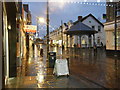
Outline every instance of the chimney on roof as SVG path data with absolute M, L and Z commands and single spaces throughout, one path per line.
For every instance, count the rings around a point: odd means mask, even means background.
M 82 17 L 83 16 L 78 16 L 78 21 L 81 21 Z

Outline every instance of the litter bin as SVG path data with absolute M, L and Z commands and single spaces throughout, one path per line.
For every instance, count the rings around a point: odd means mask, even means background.
M 50 68 L 54 68 L 56 57 L 56 52 L 49 52 L 48 54 L 49 62 L 49 66 Z

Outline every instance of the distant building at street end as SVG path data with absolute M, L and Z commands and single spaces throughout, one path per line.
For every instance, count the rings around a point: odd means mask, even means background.
M 105 39 L 106 37 L 105 36 L 104 25 L 97 19 L 91 14 L 87 15 L 86 17 L 82 18 L 82 16 L 78 16 L 78 20 L 74 22 L 71 21 L 71 20 L 67 23 L 65 23 L 55 30 L 51 32 L 50 33 L 50 44 L 53 46 L 60 46 L 64 45 L 64 47 L 82 47 L 80 48 L 89 47 L 93 47 L 95 42 L 98 47 L 105 46 L 106 46 L 106 39 Z M 70 34 L 66 33 L 71 29 L 73 29 L 73 31 L 76 30 L 76 32 L 78 31 L 75 28 L 79 29 L 78 32 L 78 33 L 75 34 L 74 32 Z M 87 28 L 91 30 L 93 31 L 86 30 Z M 94 34 L 93 32 L 94 30 Z

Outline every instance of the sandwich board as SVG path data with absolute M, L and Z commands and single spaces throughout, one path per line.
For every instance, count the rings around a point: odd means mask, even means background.
M 68 77 L 69 73 L 68 63 L 67 59 L 56 59 L 54 68 L 53 73 L 54 74 L 57 76 L 67 75 Z

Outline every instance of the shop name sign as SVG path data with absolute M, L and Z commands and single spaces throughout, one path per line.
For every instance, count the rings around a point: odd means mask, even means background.
M 29 33 L 30 32 L 35 33 L 37 29 L 37 26 L 33 25 L 24 25 L 24 31 Z

